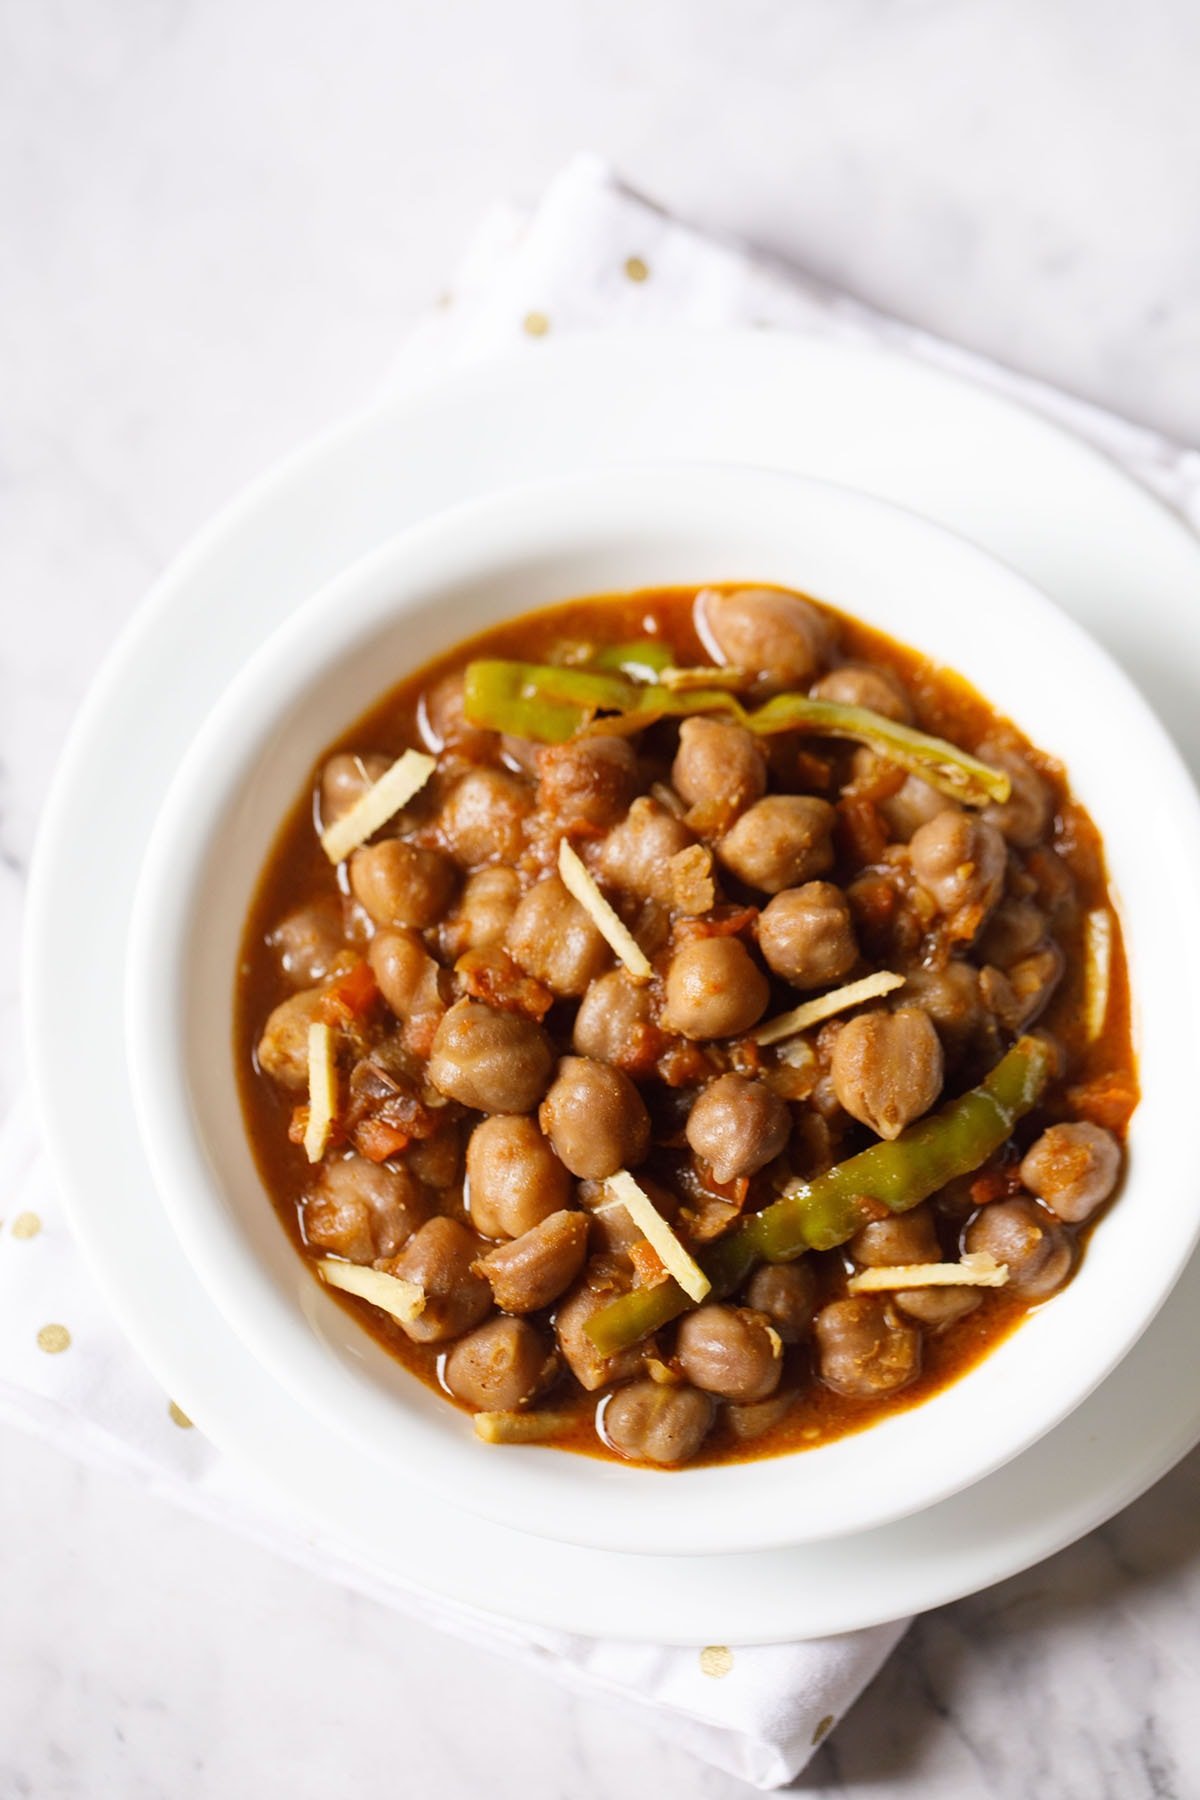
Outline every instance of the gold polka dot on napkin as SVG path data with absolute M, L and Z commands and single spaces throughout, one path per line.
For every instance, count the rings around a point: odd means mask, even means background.
M 733 1668 L 734 1660 L 733 1653 L 726 1645 L 709 1645 L 700 1650 L 699 1663 L 701 1673 L 713 1679 L 721 1679 L 728 1675 Z
M 70 1347 L 71 1337 L 69 1330 L 60 1323 L 48 1323 L 41 1328 L 37 1335 L 37 1346 L 47 1354 L 61 1353 Z

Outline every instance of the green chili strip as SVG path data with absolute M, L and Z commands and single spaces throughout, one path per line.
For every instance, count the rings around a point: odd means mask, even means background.
M 480 728 L 498 730 L 545 744 L 567 741 L 600 710 L 624 713 L 638 704 L 639 688 L 623 676 L 578 668 L 507 661 L 486 660 L 469 663 L 464 676 L 464 710 L 468 722 Z
M 758 1261 L 789 1262 L 809 1250 L 826 1250 L 844 1242 L 879 1215 L 880 1204 L 895 1214 L 907 1211 L 956 1178 L 973 1173 L 1006 1142 L 1018 1120 L 1038 1104 L 1050 1077 L 1053 1052 L 1044 1040 L 1026 1036 L 1017 1041 L 980 1085 L 908 1128 L 892 1142 L 879 1142 L 808 1183 L 799 1183 L 712 1248 L 700 1261 L 717 1297 L 735 1290 Z M 674 1280 L 624 1295 L 597 1312 L 584 1327 L 602 1355 L 611 1355 L 629 1346 L 693 1306 Z
M 466 717 L 471 724 L 549 743 L 563 742 L 585 726 L 626 735 L 665 718 L 723 711 L 760 736 L 795 730 L 860 742 L 953 799 L 975 806 L 1009 798 L 1010 779 L 948 742 L 920 732 L 866 709 L 794 694 L 779 694 L 755 710 L 746 709 L 733 693 L 719 689 L 671 689 L 659 683 L 641 685 L 618 674 L 519 662 L 480 661 L 467 665 L 464 694 Z
M 673 667 L 673 653 L 662 640 L 647 639 L 603 646 L 587 658 L 586 667 L 593 670 L 612 671 L 643 681 L 653 682 L 668 668 Z

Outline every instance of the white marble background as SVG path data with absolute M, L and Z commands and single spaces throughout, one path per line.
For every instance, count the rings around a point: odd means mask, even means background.
M 886 308 L 1196 442 L 1200 440 L 1199 11 L 1184 0 L 536 0 L 0 0 L 0 1110 L 20 1074 L 14 974 L 22 873 L 59 739 L 97 661 L 152 576 L 217 503 L 298 438 L 369 394 L 408 321 L 441 291 L 471 225 L 497 194 L 531 197 L 575 148 L 602 150 L 634 181 L 700 222 L 740 232 Z M 486 1789 L 500 1800 L 636 1800 L 661 1792 L 725 1800 L 750 1791 L 656 1742 L 652 1727 L 416 1628 L 106 1477 L 9 1434 L 0 1440 L 0 1796 L 300 1800 L 408 1792 L 458 1800 Z M 1200 1455 L 1108 1528 L 1026 1576 L 923 1620 L 802 1781 L 810 1795 L 937 1800 L 1186 1800 L 1200 1792 Z

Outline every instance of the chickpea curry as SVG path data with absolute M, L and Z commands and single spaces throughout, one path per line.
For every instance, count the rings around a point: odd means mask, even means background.
M 1056 766 L 954 674 L 849 618 L 782 589 L 724 587 L 587 598 L 505 623 L 403 680 L 326 753 L 273 845 L 246 925 L 237 985 L 235 1050 L 247 1126 L 267 1193 L 315 1274 L 410 1371 L 471 1412 L 485 1441 L 539 1442 L 666 1467 L 808 1449 L 926 1398 L 965 1371 L 1073 1276 L 1092 1226 L 1117 1191 L 1137 1088 L 1124 951 L 1097 832 Z

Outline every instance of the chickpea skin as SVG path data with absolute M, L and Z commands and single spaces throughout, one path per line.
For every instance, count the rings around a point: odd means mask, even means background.
M 745 1305 L 766 1317 L 785 1344 L 796 1344 L 806 1335 L 816 1309 L 817 1283 L 810 1259 L 803 1259 L 792 1263 L 763 1265 L 755 1271 L 745 1289 Z
M 443 1094 L 477 1110 L 489 1113 L 529 1113 L 546 1089 L 553 1067 L 553 1052 L 548 1034 L 531 1020 L 509 1013 L 499 1012 L 477 1001 L 461 1000 L 448 1010 L 437 1029 L 428 1066 L 429 1081 Z
M 812 697 L 843 705 L 867 709 L 889 719 L 902 723 L 911 722 L 912 711 L 907 692 L 900 677 L 889 667 L 847 663 L 831 671 L 814 684 L 811 690 Z
M 835 1095 L 844 1109 L 883 1139 L 895 1139 L 905 1126 L 928 1111 L 940 1094 L 943 1078 L 943 1056 L 940 1039 L 927 1013 L 910 1005 L 891 1013 L 872 1010 L 848 1020 L 837 1035 L 832 1054 L 831 1073 Z
M 537 1311 L 551 1303 L 577 1278 L 586 1257 L 589 1231 L 587 1217 L 579 1211 L 563 1210 L 549 1216 L 524 1234 L 488 1252 L 475 1267 L 490 1283 L 496 1303 L 508 1313 L 521 1314 Z
M 979 760 L 1009 775 L 1011 788 L 1008 800 L 1003 803 L 993 803 L 985 809 L 983 817 L 996 827 L 1007 841 L 1018 848 L 1031 848 L 1043 838 L 1050 823 L 1053 807 L 1050 789 L 1025 756 L 1014 748 L 987 739 L 975 752 Z
M 946 811 L 938 814 L 914 833 L 910 846 L 913 874 L 947 918 L 971 908 L 978 911 L 981 922 L 1000 896 L 1005 874 L 1006 859 L 1004 839 L 990 821 L 959 811 Z
M 751 1029 L 763 1015 L 769 998 L 769 984 L 743 944 L 734 936 L 695 939 L 684 943 L 672 957 L 666 980 L 666 1003 L 663 1020 L 667 1028 L 693 1040 L 737 1036 Z
M 328 1161 L 322 1168 L 314 1190 L 305 1198 L 303 1214 L 304 1240 L 311 1246 L 362 1265 L 396 1255 L 431 1215 L 431 1201 L 408 1169 L 375 1164 L 358 1155 Z
M 707 1303 L 684 1315 L 678 1327 L 675 1355 L 686 1377 L 698 1388 L 739 1403 L 752 1403 L 769 1397 L 778 1387 L 782 1371 L 782 1341 L 767 1319 L 750 1309 L 713 1302 Z
M 600 848 L 598 859 L 599 874 L 603 881 L 624 892 L 657 900 L 664 906 L 673 905 L 674 889 L 669 864 L 671 858 L 694 842 L 694 836 L 684 822 L 648 796 L 642 794 L 633 803 L 626 817 L 611 830 Z
M 619 1069 L 587 1058 L 570 1056 L 561 1060 L 554 1080 L 539 1110 L 539 1122 L 560 1160 L 577 1178 L 606 1179 L 622 1168 L 635 1166 L 645 1158 L 650 1142 L 650 1120 L 639 1090 Z
M 964 1247 L 968 1253 L 987 1253 L 1008 1267 L 1009 1290 L 1036 1301 L 1047 1297 L 1065 1284 L 1074 1269 L 1075 1247 L 1071 1237 L 1052 1216 L 1030 1199 L 1018 1197 L 1011 1200 L 993 1202 L 981 1208 L 964 1232 Z
M 697 1156 L 709 1164 L 717 1181 L 723 1183 L 754 1174 L 782 1152 L 790 1136 L 791 1120 L 786 1103 L 765 1083 L 729 1072 L 709 1084 L 694 1103 L 686 1127 L 687 1142 Z
M 439 948 L 444 959 L 452 963 L 468 951 L 486 948 L 502 943 L 521 897 L 521 881 L 517 871 L 502 865 L 491 865 L 475 872 L 465 881 L 457 906 L 442 924 L 439 933 Z
M 422 930 L 437 924 L 449 906 L 455 883 L 454 868 L 442 854 L 393 837 L 355 850 L 349 861 L 349 881 L 354 896 L 377 925 L 407 927 Z
M 592 981 L 580 1004 L 574 1023 L 573 1047 L 577 1053 L 597 1060 L 620 1065 L 652 1022 L 651 993 L 646 985 L 634 982 L 623 970 L 613 969 Z
M 418 1316 L 402 1324 L 406 1333 L 414 1342 L 439 1342 L 459 1336 L 479 1324 L 492 1308 L 492 1294 L 487 1282 L 473 1271 L 473 1263 L 482 1246 L 472 1233 L 456 1220 L 438 1214 L 412 1235 L 402 1252 L 388 1264 L 387 1272 L 421 1287 L 426 1300 Z
M 832 883 L 816 881 L 778 893 L 768 904 L 758 920 L 758 942 L 766 962 L 773 972 L 801 990 L 831 985 L 850 971 L 859 956 L 850 910 L 842 891 Z
M 313 987 L 289 997 L 275 1007 L 268 1018 L 257 1047 L 257 1060 L 263 1072 L 280 1085 L 297 1090 L 306 1088 L 308 1083 L 308 1027 L 316 1021 L 324 990 Z
M 814 1332 L 820 1378 L 827 1386 L 849 1397 L 870 1398 L 900 1390 L 918 1375 L 921 1361 L 921 1335 L 914 1326 L 902 1323 L 880 1296 L 860 1295 L 831 1303 L 815 1315 Z
M 612 1445 L 629 1459 L 673 1467 L 691 1459 L 700 1448 L 711 1427 L 716 1411 L 711 1397 L 683 1384 L 663 1385 L 647 1378 L 622 1387 L 610 1398 L 603 1410 L 603 1429 Z
M 539 776 L 538 799 L 539 809 L 568 824 L 579 822 L 607 829 L 613 826 L 625 815 L 638 790 L 637 756 L 628 739 L 613 735 L 594 735 L 573 739 L 563 744 L 542 748 L 536 757 Z
M 521 898 L 507 931 L 507 947 L 519 965 L 558 996 L 581 997 L 611 961 L 610 947 L 590 917 L 556 874 L 536 884 Z
M 323 827 L 327 828 L 346 813 L 389 768 L 389 757 L 375 753 L 358 754 L 340 752 L 329 759 L 322 770 L 320 785 L 320 814 Z
M 672 785 L 688 806 L 709 805 L 719 808 L 727 824 L 766 792 L 767 763 L 758 741 L 747 729 L 733 722 L 699 716 L 685 719 L 680 729 L 679 747 L 672 768 Z
M 802 596 L 777 589 L 750 588 L 724 592 L 709 590 L 697 598 L 697 621 L 702 635 L 712 643 L 725 663 L 770 678 L 773 683 L 791 685 L 808 684 L 818 673 L 830 650 L 831 626 L 819 609 Z
M 445 1381 L 451 1392 L 474 1407 L 485 1410 L 514 1410 L 535 1396 L 553 1373 L 557 1362 L 541 1331 L 524 1319 L 501 1317 L 492 1319 L 460 1339 L 449 1352 L 444 1369 Z
M 282 970 L 298 988 L 308 987 L 328 979 L 346 948 L 340 897 L 328 896 L 320 901 L 294 909 L 284 917 L 271 933 L 268 941 L 278 957 Z
M 441 812 L 441 829 L 452 855 L 464 868 L 475 869 L 486 864 L 501 863 L 512 864 L 520 854 L 524 842 L 523 824 L 532 809 L 533 795 L 527 782 L 502 770 L 479 768 L 461 776 L 450 790 Z
M 571 1191 L 571 1178 L 533 1119 L 523 1115 L 500 1115 L 482 1120 L 473 1131 L 467 1145 L 466 1164 L 471 1222 L 483 1236 L 493 1239 L 519 1238 L 568 1205 Z
M 745 885 L 774 895 L 827 873 L 833 866 L 832 830 L 836 814 L 827 801 L 807 795 L 779 794 L 765 796 L 750 807 L 716 845 L 717 859 Z
M 1023 1183 L 1064 1221 L 1074 1224 L 1083 1222 L 1112 1195 L 1120 1173 L 1121 1151 L 1119 1142 L 1111 1132 L 1089 1121 L 1052 1125 L 1038 1138 L 1021 1163 L 1020 1172 Z

